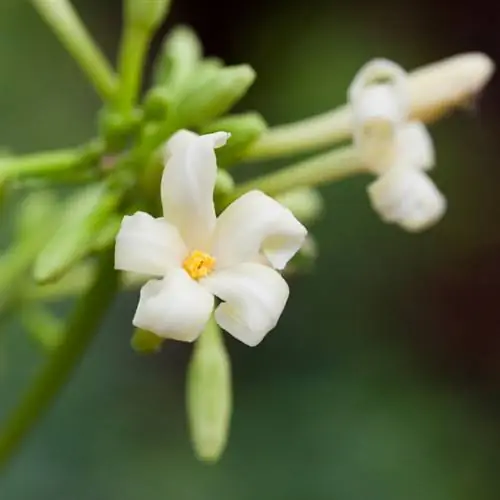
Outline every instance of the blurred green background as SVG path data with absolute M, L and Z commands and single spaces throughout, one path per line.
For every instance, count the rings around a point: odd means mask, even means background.
M 498 500 L 500 455 L 500 329 L 498 325 L 500 270 L 498 131 L 499 93 L 496 78 L 475 106 L 432 127 L 439 165 L 433 177 L 449 200 L 448 214 L 438 226 L 418 236 L 384 225 L 370 209 L 365 191 L 369 178 L 359 177 L 322 188 L 328 208 L 322 220 L 310 229 L 319 242 L 320 256 L 312 274 L 292 279 L 292 296 L 279 326 L 258 348 L 250 349 L 226 336 L 234 367 L 235 407 L 231 437 L 225 456 L 216 467 L 198 463 L 191 452 L 184 413 L 184 376 L 191 346 L 168 343 L 160 356 L 138 357 L 128 347 L 136 294 L 124 295 L 116 302 L 98 338 L 73 379 L 0 480 L 0 500 L 196 500 L 208 499 L 319 500 Z M 191 23 L 199 32 L 210 55 L 222 56 L 229 63 L 248 62 L 256 68 L 259 79 L 239 109 L 258 109 L 272 124 L 298 119 L 345 102 L 346 90 L 356 70 L 371 57 L 383 56 L 396 60 L 408 69 L 465 50 L 485 50 L 496 59 L 500 46 L 497 7 L 478 2 L 455 2 L 453 12 L 444 3 L 387 1 L 338 3 L 316 0 L 291 5 L 284 0 L 239 3 L 222 0 L 216 3 L 185 0 L 177 2 L 165 29 L 177 22 Z M 78 69 L 27 2 L 4 0 L 0 6 L 0 142 L 18 153 L 74 145 L 91 137 L 99 103 Z M 39 348 L 13 321 L 0 332 L 0 417 L 4 416 L 43 359 Z M 116 52 L 120 23 L 120 2 L 78 1 L 77 8 L 111 58 Z M 265 165 L 241 166 L 241 178 L 265 170 Z M 2 227 L 9 228 L 9 214 L 3 213 Z M 162 37 L 157 35 L 151 57 Z

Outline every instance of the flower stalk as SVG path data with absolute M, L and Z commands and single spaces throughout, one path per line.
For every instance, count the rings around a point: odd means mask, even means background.
M 101 256 L 98 271 L 94 282 L 77 304 L 68 322 L 62 337 L 64 341 L 55 349 L 19 404 L 13 411 L 3 426 L 3 431 L 0 437 L 0 469 L 6 466 L 9 460 L 21 445 L 25 438 L 38 422 L 57 396 L 72 373 L 96 333 L 100 323 L 105 315 L 115 296 L 119 284 L 118 274 L 113 271 L 113 251 L 108 251 Z
M 116 76 L 112 68 L 100 49 L 96 44 L 69 1 L 65 0 L 31 0 L 34 6 L 44 20 L 52 29 L 61 43 L 80 66 L 103 101 L 109 100 L 114 94 L 117 83 Z

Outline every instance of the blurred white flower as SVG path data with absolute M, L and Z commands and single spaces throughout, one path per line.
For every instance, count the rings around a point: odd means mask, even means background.
M 350 87 L 349 96 L 353 109 L 354 131 L 354 143 L 362 160 L 368 169 L 379 177 L 367 189 L 373 207 L 385 222 L 398 224 L 405 229 L 411 231 L 418 231 L 428 228 L 441 218 L 446 208 L 446 201 L 428 176 L 423 172 L 431 169 L 435 162 L 434 148 L 431 137 L 423 123 L 409 120 L 409 88 L 407 75 L 403 69 L 394 63 L 383 59 L 375 59 L 361 68 Z
M 409 231 L 414 232 L 424 230 L 437 222 L 443 216 L 446 209 L 446 200 L 426 174 L 420 170 L 411 168 L 399 168 L 395 167 L 374 181 L 367 189 L 373 209 L 379 213 L 384 222 L 397 224 Z
M 182 129 L 167 143 L 166 154 L 167 160 L 161 183 L 163 218 L 154 218 L 143 211 L 124 217 L 116 242 L 115 257 L 115 269 L 157 277 L 146 283 L 141 290 L 139 303 L 133 321 L 135 326 L 152 332 L 162 337 L 192 342 L 201 334 L 214 308 L 214 295 L 222 301 L 215 310 L 215 319 L 222 328 L 247 345 L 256 346 L 277 323 L 287 301 L 289 293 L 288 285 L 277 270 L 282 270 L 304 242 L 307 231 L 288 209 L 260 191 L 249 192 L 235 201 L 216 219 L 213 197 L 217 168 L 214 149 L 225 144 L 230 134 L 220 132 L 201 136 Z

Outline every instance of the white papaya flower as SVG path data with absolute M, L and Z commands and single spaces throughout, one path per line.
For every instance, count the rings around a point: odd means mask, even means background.
M 125 216 L 116 240 L 115 269 L 153 276 L 141 289 L 139 302 L 133 321 L 135 326 L 152 332 L 162 337 L 191 342 L 201 334 L 214 308 L 214 296 L 221 300 L 214 313 L 220 327 L 249 346 L 257 345 L 277 323 L 288 299 L 289 291 L 288 285 L 279 272 L 301 247 L 308 230 L 286 208 L 260 191 L 251 191 L 234 201 L 217 219 L 213 199 L 217 168 L 214 149 L 225 144 L 230 134 L 221 132 L 200 136 L 182 129 L 172 137 L 166 147 L 167 160 L 161 183 L 163 217 L 155 218 L 145 212 L 138 212 L 131 216 Z
M 363 161 L 371 168 L 378 169 L 392 163 L 394 158 L 398 131 L 408 118 L 409 108 L 409 92 L 406 72 L 399 65 L 384 59 L 376 59 L 364 65 L 357 73 L 348 91 L 348 96 L 353 112 L 354 144 L 358 150 Z
M 353 110 L 353 133 L 354 145 L 366 167 L 379 178 L 368 187 L 368 193 L 372 206 L 385 222 L 395 223 L 409 231 L 420 231 L 429 227 L 441 218 L 446 208 L 446 201 L 431 180 L 424 172 L 429 170 L 435 165 L 435 153 L 432 139 L 424 123 L 409 120 L 409 104 L 410 94 L 407 74 L 399 65 L 383 59 L 376 59 L 363 66 L 354 79 L 349 91 L 349 96 Z
M 373 208 L 385 222 L 397 224 L 410 232 L 416 232 L 426 229 L 441 219 L 446 209 L 446 200 L 436 187 L 432 181 L 423 171 L 411 168 L 393 168 L 368 186 L 367 190 Z

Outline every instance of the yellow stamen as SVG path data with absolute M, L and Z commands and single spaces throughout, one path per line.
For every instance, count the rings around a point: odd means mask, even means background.
M 183 267 L 186 271 L 193 279 L 197 280 L 205 277 L 211 273 L 215 267 L 216 259 L 210 255 L 206 253 L 199 250 L 194 250 L 187 256 L 183 263 Z

